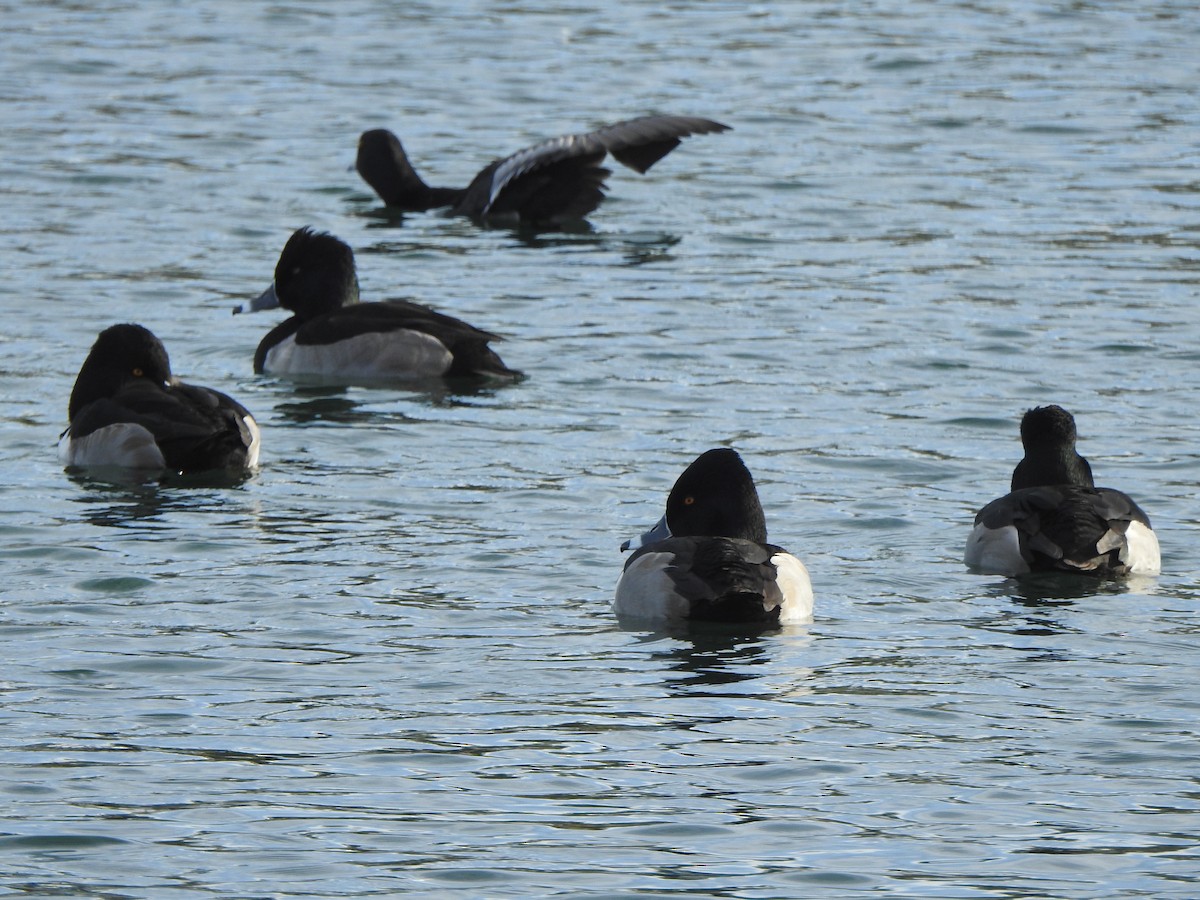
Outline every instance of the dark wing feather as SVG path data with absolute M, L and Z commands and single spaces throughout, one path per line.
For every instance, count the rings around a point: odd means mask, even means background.
M 396 299 L 378 302 L 362 303 L 338 308 L 305 323 L 295 331 L 297 344 L 319 345 L 333 343 L 367 333 L 384 333 L 399 330 L 418 331 L 436 337 L 449 347 L 459 339 L 467 337 L 489 340 L 501 340 L 498 336 L 475 327 L 461 320 L 410 301 Z
M 211 389 L 177 382 L 166 388 L 145 381 L 128 384 L 113 397 L 95 401 L 79 412 L 71 426 L 72 436 L 79 439 L 100 428 L 117 423 L 137 423 L 150 431 L 163 454 L 168 467 L 179 472 L 192 473 L 227 467 L 244 467 L 252 437 L 244 419 L 250 413 L 229 396 Z
M 600 165 L 609 152 L 620 162 L 643 174 L 678 145 L 682 137 L 728 130 L 728 126 L 704 118 L 675 116 L 649 116 L 613 124 L 589 133 L 568 135 L 544 141 L 494 162 L 477 175 L 454 211 L 483 218 L 515 214 L 528 221 L 548 221 L 580 218 L 593 210 L 603 199 L 604 180 L 610 172 Z
M 781 548 L 738 539 L 719 537 L 676 537 L 657 542 L 641 548 L 626 561 L 626 568 L 644 553 L 667 553 L 674 559 L 669 571 L 678 592 L 691 602 L 691 619 L 714 622 L 753 622 L 766 623 L 778 621 L 783 598 L 776 583 L 777 570 L 770 560 Z
M 565 155 L 555 159 L 546 156 L 520 174 L 509 178 L 498 191 L 493 188 L 493 176 L 500 164 L 495 164 L 479 176 L 468 189 L 463 205 L 473 209 L 469 214 L 496 222 L 512 219 L 538 223 L 580 220 L 597 208 L 604 198 L 605 180 L 610 173 L 609 169 L 600 164 L 607 154 L 601 149 L 589 155 Z
M 508 368 L 488 345 L 490 341 L 500 341 L 501 337 L 456 318 L 407 300 L 395 299 L 385 301 L 354 304 L 338 308 L 296 327 L 287 320 L 271 332 L 263 341 L 256 356 L 256 371 L 260 371 L 268 349 L 294 331 L 297 344 L 327 345 L 368 333 L 385 333 L 403 330 L 420 332 L 432 336 L 442 343 L 452 355 L 452 364 L 445 374 L 449 376 L 478 375 L 520 376 L 518 371 Z
M 1068 485 L 1027 488 L 1015 491 L 986 505 L 976 517 L 976 522 L 992 530 L 1012 525 L 1018 532 L 1022 556 L 1033 570 L 1059 570 L 1122 574 L 1125 568 L 1119 557 L 1126 546 L 1125 534 L 1131 523 L 1137 521 L 1150 528 L 1148 517 L 1130 497 L 1113 489 Z
M 246 421 L 250 414 L 242 405 L 224 393 L 205 387 L 176 382 L 169 390 L 184 402 L 180 405 L 189 409 L 191 422 L 198 428 L 208 428 L 206 436 L 186 436 L 178 434 L 173 427 L 169 436 L 154 435 L 169 466 L 183 472 L 197 472 L 216 467 L 227 468 L 243 468 L 246 464 L 252 436 Z
M 596 208 L 603 199 L 604 180 L 610 172 L 601 165 L 608 151 L 595 141 L 580 142 L 574 135 L 545 142 L 492 163 L 473 180 L 454 211 L 481 218 L 496 219 L 514 215 L 526 221 L 548 221 L 582 217 Z
M 705 118 L 680 116 L 646 116 L 617 123 L 597 130 L 585 136 L 599 142 L 616 160 L 642 174 L 679 145 L 682 138 L 700 134 L 717 133 L 729 130 L 728 126 Z

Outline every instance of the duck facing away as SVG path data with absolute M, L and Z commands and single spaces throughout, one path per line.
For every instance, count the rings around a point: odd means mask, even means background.
M 272 285 L 248 307 L 253 311 L 281 306 L 294 314 L 271 330 L 260 342 L 254 358 L 255 373 L 320 376 L 340 380 L 400 380 L 441 377 L 480 376 L 514 379 L 522 374 L 506 367 L 488 343 L 500 337 L 405 299 L 361 303 L 352 248 L 333 235 L 302 228 L 292 234 L 279 257 Z
M 812 616 L 813 594 L 808 571 L 801 561 L 780 547 L 768 543 L 765 518 L 751 474 L 735 451 L 715 448 L 700 455 L 679 477 L 668 496 L 665 515 L 654 528 L 621 547 L 635 551 L 627 560 L 616 588 L 614 608 L 618 616 L 671 623 L 710 622 L 770 625 L 806 621 Z
M 101 332 L 80 369 L 69 402 L 69 424 L 59 443 L 59 458 L 68 467 L 113 467 L 168 471 L 182 475 L 218 470 L 241 471 L 257 466 L 260 443 L 259 429 L 252 415 L 238 402 L 217 390 L 183 383 L 172 375 L 168 355 L 160 340 L 146 328 L 135 324 L 117 324 Z
M 607 155 L 642 174 L 679 145 L 683 137 L 727 131 L 729 126 L 704 118 L 680 116 L 646 116 L 616 123 L 588 133 L 568 135 L 547 140 L 490 163 L 464 188 L 431 188 L 417 175 L 396 135 L 384 129 L 367 130 L 359 138 L 356 169 L 387 205 L 407 212 L 449 207 L 451 214 L 499 224 L 552 225 L 582 219 L 601 204 L 609 171 L 602 164 Z
M 1155 575 L 1160 572 L 1160 548 L 1145 512 L 1127 495 L 1115 489 L 1095 487 L 1089 462 L 1076 451 L 1076 425 L 1071 414 L 1057 405 L 1029 409 L 1021 421 L 1020 432 L 1025 454 L 1014 470 L 1010 493 L 989 503 L 978 513 L 966 547 L 965 564 L 981 573 L 1014 576 L 1033 572 L 1056 571 L 1102 576 Z

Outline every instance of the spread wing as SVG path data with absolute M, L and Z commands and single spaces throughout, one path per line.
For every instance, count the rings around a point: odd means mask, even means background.
M 546 221 L 579 218 L 596 208 L 603 199 L 604 180 L 610 172 L 601 165 L 607 155 L 643 174 L 680 144 L 682 137 L 726 131 L 729 126 L 701 117 L 671 116 L 647 116 L 616 123 L 588 133 L 568 135 L 544 141 L 490 164 L 474 180 L 455 210 L 472 216 L 491 217 L 515 214 L 529 221 Z

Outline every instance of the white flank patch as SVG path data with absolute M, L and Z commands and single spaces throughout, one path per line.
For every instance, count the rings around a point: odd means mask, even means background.
M 814 601 L 813 591 L 808 570 L 798 558 L 788 553 L 779 553 L 772 557 L 771 562 L 777 569 L 776 581 L 784 598 L 780 613 L 780 623 L 792 623 L 811 620 L 813 611 Z
M 1021 556 L 1018 532 L 1014 526 L 1007 526 L 997 529 L 989 529 L 981 523 L 975 526 L 968 539 L 964 556 L 964 561 L 967 566 L 984 574 L 1013 576 L 1030 572 L 1029 566 Z
M 688 616 L 690 605 L 686 598 L 680 597 L 676 591 L 676 586 L 667 569 L 674 556 L 668 553 L 645 553 L 623 571 L 616 587 L 613 607 L 618 616 L 649 620 L 685 620 Z
M 372 379 L 437 377 L 445 373 L 453 361 L 452 355 L 440 341 L 429 335 L 409 329 L 387 332 L 375 332 L 361 335 L 331 344 L 313 345 L 296 343 L 294 336 L 290 336 L 267 352 L 264 362 L 264 371 L 273 374 L 355 377 Z
M 115 467 L 156 469 L 165 467 L 165 460 L 151 432 L 142 426 L 134 423 L 117 423 L 97 430 L 79 439 L 73 439 L 68 430 L 59 443 L 58 449 L 60 461 L 66 466 L 79 467 Z
M 1161 559 L 1159 543 L 1154 532 L 1140 522 L 1132 522 L 1126 532 L 1127 550 L 1123 557 L 1132 574 L 1157 575 L 1161 572 Z
M 247 458 L 246 463 L 247 467 L 254 467 L 258 465 L 261 442 L 261 432 L 254 418 L 249 415 L 243 416 L 243 422 L 251 436 L 251 442 L 247 450 Z

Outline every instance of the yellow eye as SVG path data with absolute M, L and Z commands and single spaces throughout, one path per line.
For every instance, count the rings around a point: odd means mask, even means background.
M 688 496 L 684 498 L 684 505 L 693 505 L 696 499 L 692 496 Z
M 135 367 L 132 371 L 132 375 L 135 377 L 142 377 L 144 373 L 142 369 Z

